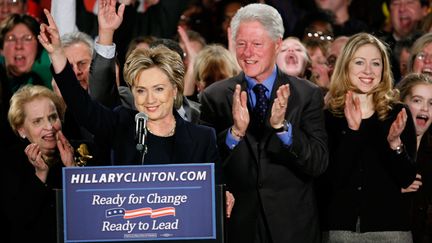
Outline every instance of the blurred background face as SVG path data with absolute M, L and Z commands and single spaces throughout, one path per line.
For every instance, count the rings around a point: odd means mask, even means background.
M 419 84 L 412 87 L 410 94 L 406 97 L 404 101 L 408 106 L 412 114 L 415 123 L 416 131 L 417 135 L 420 136 L 424 134 L 432 123 L 432 85 L 428 84 Z
M 39 145 L 41 150 L 42 154 L 48 154 L 57 148 L 57 141 L 56 136 L 58 131 L 61 130 L 61 121 L 57 112 L 56 108 L 54 104 L 49 98 L 45 97 L 41 97 L 33 100 L 25 104 L 24 107 L 25 118 L 22 127 L 18 128 L 20 135 L 25 135 L 31 143 L 35 143 Z
M 299 41 L 292 39 L 288 39 L 283 41 L 280 51 L 277 57 L 277 64 L 280 69 L 284 72 L 290 75 L 298 77 L 302 77 L 304 73 L 306 64 L 306 50 Z
M 422 73 L 427 75 L 432 76 L 432 42 L 427 44 L 426 44 L 422 50 L 416 56 L 414 60 L 413 67 L 413 72 L 418 73 Z
M 4 19 L 10 14 L 17 13 L 21 14 L 26 13 L 26 6 L 23 2 L 22 0 L 0 0 L 0 22 Z
M 157 67 L 152 67 L 141 72 L 138 79 L 134 81 L 134 85 L 132 86 L 132 90 L 136 107 L 138 111 L 146 113 L 150 120 L 161 120 L 166 119 L 172 115 L 174 104 L 174 99 L 177 94 L 177 90 L 169 80 L 167 75 L 162 70 Z
M 315 0 L 316 5 L 321 9 L 328 10 L 334 12 L 344 6 L 348 3 L 348 0 Z
M 327 63 L 327 59 L 320 47 L 316 47 L 314 48 L 308 48 L 308 52 L 310 56 L 312 64 L 310 69 L 313 76 L 314 76 L 314 80 L 318 86 L 328 88 L 330 83 L 330 79 L 329 74 L 330 69 Z
M 3 47 L 2 54 L 5 58 L 5 63 L 8 70 L 8 74 L 14 76 L 19 76 L 30 71 L 35 60 L 37 53 L 37 47 L 38 43 L 36 38 L 27 26 L 23 24 L 17 24 L 12 30 L 6 33 L 4 42 Z
M 73 67 L 74 72 L 82 87 L 87 90 L 88 88 L 88 84 L 90 67 L 92 58 L 90 53 L 91 53 L 89 47 L 85 44 L 81 42 L 77 42 L 65 48 L 64 49 L 66 57 Z
M 409 49 L 405 48 L 403 48 L 400 54 L 399 59 L 399 66 L 400 72 L 402 77 L 406 75 L 408 71 L 408 61 L 410 56 L 410 52 Z
M 337 38 L 330 44 L 329 51 L 327 58 L 327 62 L 329 67 L 329 75 L 331 78 L 334 68 L 334 67 L 338 57 L 339 57 L 342 49 L 347 42 L 348 41 L 348 37 L 340 37 L 338 38 Z
M 224 18 L 222 24 L 222 28 L 226 33 L 230 25 L 232 17 L 234 16 L 237 11 L 237 10 L 241 8 L 241 3 L 239 2 L 230 2 L 232 3 L 228 3 L 224 9 Z
M 418 23 L 427 13 L 427 7 L 422 7 L 419 0 L 392 0 L 390 4 L 390 12 L 393 29 L 398 38 L 403 38 L 410 34 L 416 27 Z

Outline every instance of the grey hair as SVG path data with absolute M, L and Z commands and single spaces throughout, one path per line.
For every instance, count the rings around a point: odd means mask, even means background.
M 270 36 L 273 40 L 277 40 L 278 38 L 282 38 L 285 30 L 284 29 L 282 18 L 278 11 L 273 7 L 269 5 L 265 4 L 257 3 L 252 3 L 254 4 L 249 4 L 239 9 L 231 21 L 231 25 L 232 36 L 233 40 L 235 40 L 240 23 L 248 21 L 259 21 L 268 32 Z
M 78 31 L 74 31 L 76 32 L 67 33 L 61 36 L 61 43 L 63 48 L 66 48 L 76 43 L 83 43 L 88 47 L 90 51 L 90 55 L 93 56 L 94 48 L 94 42 L 92 38 L 87 34 L 83 32 Z

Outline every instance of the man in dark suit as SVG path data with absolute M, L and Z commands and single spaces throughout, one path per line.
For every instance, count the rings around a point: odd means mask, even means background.
M 284 31 L 280 15 L 274 8 L 264 4 L 250 4 L 240 9 L 233 18 L 231 24 L 233 40 L 235 42 L 237 59 L 243 72 L 232 78 L 214 83 L 203 92 L 201 98 L 201 112 L 200 119 L 202 123 L 214 127 L 217 132 L 219 150 L 222 156 L 223 176 L 236 201 L 227 225 L 228 242 L 243 243 L 255 243 L 320 242 L 317 209 L 313 188 L 314 178 L 324 172 L 328 163 L 327 137 L 324 126 L 323 99 L 320 89 L 310 82 L 286 75 L 279 70 L 276 64 L 276 56 L 280 48 Z

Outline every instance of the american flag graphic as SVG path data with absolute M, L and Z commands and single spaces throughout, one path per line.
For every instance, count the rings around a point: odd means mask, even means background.
M 123 216 L 124 219 L 129 219 L 133 218 L 149 216 L 152 218 L 157 218 L 167 216 L 171 216 L 169 215 L 175 216 L 175 208 L 173 207 L 166 207 L 155 209 L 153 209 L 149 207 L 145 207 L 145 208 L 134 209 L 130 210 L 126 210 L 123 208 L 115 208 L 107 209 L 105 213 L 106 217 L 107 218 L 119 216 Z

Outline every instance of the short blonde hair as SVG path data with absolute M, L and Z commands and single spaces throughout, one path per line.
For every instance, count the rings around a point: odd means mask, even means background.
M 162 45 L 160 45 L 153 48 L 145 49 L 135 49 L 127 58 L 124 68 L 124 79 L 130 87 L 133 87 L 143 71 L 153 67 L 156 67 L 166 74 L 172 85 L 177 88 L 177 95 L 174 102 L 174 108 L 177 109 L 181 107 L 183 99 L 183 92 L 184 86 L 183 82 L 185 71 L 184 65 L 179 54 Z
M 217 81 L 225 79 L 237 75 L 240 71 L 240 69 L 233 54 L 220 44 L 212 44 L 208 45 L 198 53 L 194 62 L 194 71 L 193 76 L 197 83 L 204 83 L 204 87 L 206 87 Z
M 56 94 L 56 93 L 44 86 L 38 85 L 27 84 L 14 93 L 10 101 L 10 107 L 8 113 L 8 120 L 10 125 L 15 133 L 18 134 L 17 130 L 23 125 L 26 117 L 25 110 L 24 106 L 28 103 L 40 98 L 47 98 L 51 100 L 54 104 L 57 112 L 61 120 L 63 120 L 66 108 L 66 106 L 62 98 Z

